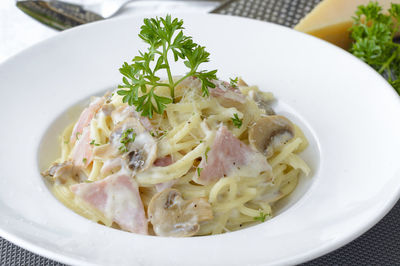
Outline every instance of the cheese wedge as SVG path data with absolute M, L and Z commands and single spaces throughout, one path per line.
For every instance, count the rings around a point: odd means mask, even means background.
M 323 0 L 305 17 L 293 28 L 296 30 L 307 33 L 325 40 L 345 49 L 349 49 L 351 42 L 349 36 L 349 28 L 353 25 L 352 17 L 355 16 L 355 12 L 359 5 L 366 5 L 372 0 Z M 377 2 L 382 6 L 384 11 L 387 11 L 392 3 L 400 4 L 400 0 L 378 0 Z

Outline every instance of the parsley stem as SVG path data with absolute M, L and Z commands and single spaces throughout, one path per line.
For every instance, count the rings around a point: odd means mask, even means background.
M 192 71 L 190 72 L 181 78 L 176 82 L 173 84 L 174 89 L 180 82 L 181 82 L 185 79 L 193 75 Z
M 383 71 L 390 66 L 391 62 L 396 58 L 397 54 L 398 53 L 393 53 L 391 57 L 386 61 L 378 71 L 381 75 Z
M 171 95 L 172 100 L 174 103 L 174 86 L 170 84 L 172 84 L 174 84 L 171 72 L 170 67 L 168 60 L 168 53 L 167 55 L 168 50 L 164 41 L 163 45 L 163 49 L 164 61 L 166 66 L 166 70 L 168 75 L 168 78 L 170 85 L 169 84 Z
M 166 83 L 148 83 L 146 84 L 153 85 L 156 87 L 161 87 L 159 86 L 164 87 L 169 87 L 169 89 L 171 85 Z
M 393 43 L 391 44 L 397 47 L 395 48 L 400 48 L 400 44 L 398 43 Z
M 398 31 L 399 30 L 393 30 L 391 37 L 391 39 L 393 39 Z M 393 29 L 398 29 L 400 25 L 396 20 L 395 26 L 394 24 Z M 395 42 L 394 44 L 396 44 Z

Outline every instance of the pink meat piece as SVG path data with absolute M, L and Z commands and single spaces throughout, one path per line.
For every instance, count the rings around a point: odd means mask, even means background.
M 191 76 L 189 77 L 188 77 L 181 82 L 179 83 L 178 87 L 187 88 L 194 88 L 201 89 L 201 81 L 197 77 Z
M 217 181 L 221 178 L 228 175 L 236 169 L 240 169 L 241 166 L 251 165 L 251 172 L 255 175 L 264 171 L 270 171 L 271 169 L 265 157 L 256 151 L 253 150 L 234 136 L 225 126 L 222 126 L 217 132 L 213 143 L 207 155 L 207 161 L 204 155 L 198 167 L 202 169 L 197 182 L 201 184 L 206 185 Z
M 103 213 L 107 217 L 111 219 L 116 223 L 124 230 L 135 233 L 144 234 L 148 234 L 148 223 L 140 196 L 138 187 L 134 179 L 125 174 L 113 174 L 102 180 L 91 183 L 84 183 L 73 185 L 70 188 L 73 193 Z
M 83 129 L 88 126 L 95 115 L 105 103 L 105 97 L 100 97 L 93 101 L 88 107 L 83 110 L 78 120 L 73 129 L 72 134 L 70 138 L 70 143 L 74 144 L 77 138 L 77 134 L 83 134 Z
M 143 116 L 137 112 L 135 110 L 135 112 L 137 115 L 137 117 L 145 129 L 150 132 L 151 131 L 154 129 L 153 126 L 148 118 Z
M 78 136 L 78 139 L 76 143 L 72 152 L 72 158 L 75 166 L 82 166 L 86 167 L 92 162 L 93 158 L 93 149 L 92 145 L 90 145 L 91 140 L 90 139 L 90 128 L 86 126 L 83 130 L 82 134 Z
M 172 164 L 173 163 L 172 158 L 172 157 L 168 155 L 166 156 L 161 158 L 157 158 L 154 162 L 154 166 L 164 167 Z
M 123 121 L 129 117 L 134 117 L 140 121 L 142 125 L 147 131 L 151 131 L 154 129 L 153 126 L 148 118 L 140 115 L 142 114 L 136 111 L 134 106 L 131 106 L 127 105 L 125 106 L 121 106 L 113 112 L 115 112 L 116 119 L 120 121 Z
M 157 158 L 154 163 L 154 166 L 163 167 L 171 165 L 173 163 L 172 159 L 173 158 L 169 155 L 166 156 L 161 158 Z M 156 184 L 155 187 L 158 192 L 162 191 L 173 186 L 176 182 L 176 180 L 173 180 L 165 182 Z
M 212 80 L 216 88 L 208 88 L 211 96 L 216 97 L 219 101 L 224 107 L 228 107 L 237 106 L 245 103 L 246 101 L 245 97 L 239 89 L 233 87 L 228 82 L 217 80 Z M 180 83 L 179 86 L 192 88 L 196 88 L 201 89 L 201 81 L 196 77 L 191 76 L 187 78 Z
M 220 101 L 221 105 L 225 106 L 223 107 L 228 107 L 235 106 L 239 104 L 243 104 L 246 102 L 245 97 L 240 91 L 239 89 L 235 88 L 228 83 L 223 81 L 213 81 L 216 86 L 215 88 L 209 88 L 210 94 L 215 97 L 217 97 Z

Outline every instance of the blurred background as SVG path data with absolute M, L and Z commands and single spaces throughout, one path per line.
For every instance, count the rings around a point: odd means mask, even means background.
M 241 0 L 233 1 L 229 0 L 189 1 L 182 0 L 178 1 L 156 1 L 144 0 L 130 2 L 115 15 L 115 17 L 127 16 L 137 14 L 175 12 L 188 12 L 203 13 L 212 12 L 221 14 L 248 17 L 260 20 L 272 22 L 292 27 L 317 4 L 321 0 Z M 40 41 L 53 36 L 58 33 L 58 30 L 44 25 L 22 11 L 17 6 L 15 0 L 0 0 L 0 62 L 28 47 Z M 74 4 L 95 4 L 101 2 L 114 1 L 112 0 L 63 0 L 66 2 Z

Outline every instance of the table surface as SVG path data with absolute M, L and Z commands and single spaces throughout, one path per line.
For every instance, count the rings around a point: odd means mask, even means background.
M 391 211 L 376 225 L 362 236 L 343 247 L 331 253 L 306 263 L 303 265 L 400 265 L 400 200 Z M 14 0 L 0 0 L 0 63 L 13 55 L 34 44 L 57 34 L 58 32 L 35 21 L 16 8 Z M 291 28 L 321 0 L 233 0 L 215 11 L 221 14 L 247 17 L 280 24 Z M 139 13 L 164 12 L 175 10 L 190 12 L 208 12 L 216 7 L 216 3 L 205 2 L 191 3 L 180 1 L 159 2 L 146 0 L 141 2 L 132 3 L 127 6 L 119 16 L 125 16 Z M 0 265 L 63 265 L 63 264 L 50 260 L 18 247 L 4 239 L 0 238 Z

